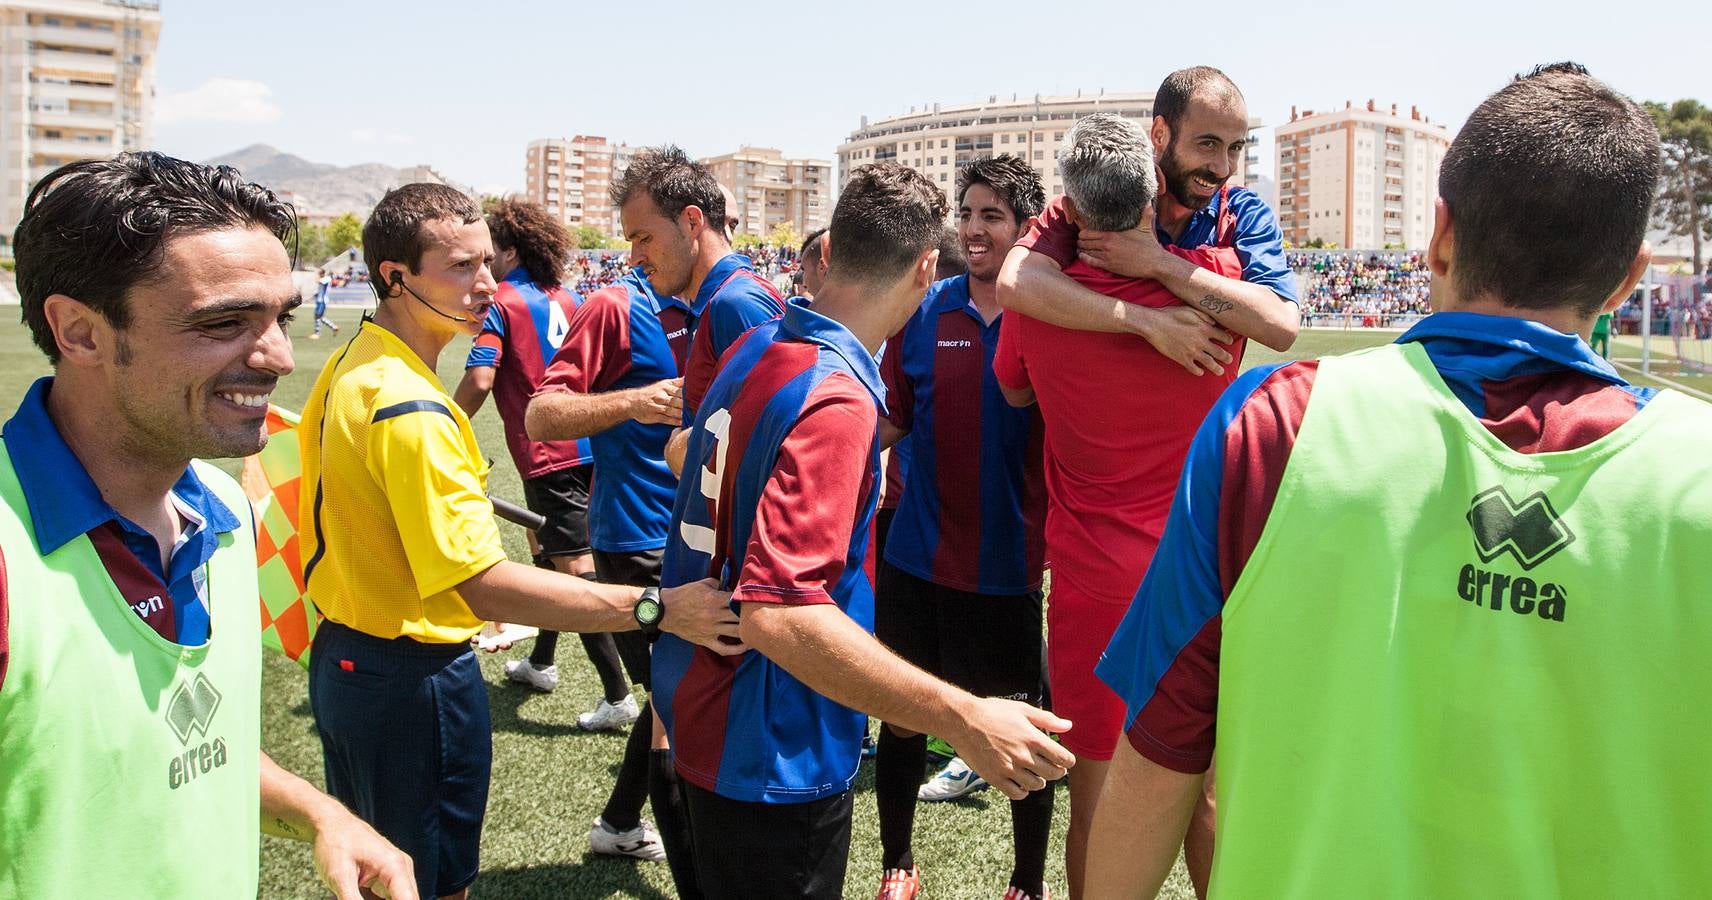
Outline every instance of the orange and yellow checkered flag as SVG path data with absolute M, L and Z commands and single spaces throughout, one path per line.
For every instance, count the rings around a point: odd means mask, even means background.
M 296 414 L 270 404 L 266 424 L 270 440 L 260 453 L 244 459 L 241 484 L 255 511 L 263 645 L 279 651 L 308 668 L 309 648 L 321 616 L 306 593 L 298 532 L 298 503 L 301 475 Z

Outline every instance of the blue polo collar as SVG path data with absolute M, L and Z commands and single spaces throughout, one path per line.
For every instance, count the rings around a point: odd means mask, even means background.
M 694 300 L 690 307 L 692 312 L 699 316 L 721 286 L 725 284 L 734 273 L 743 270 L 752 270 L 753 266 L 750 258 L 736 252 L 732 252 L 723 257 L 710 268 L 697 290 Z
M 867 388 L 883 412 L 886 392 L 876 359 L 844 325 L 805 306 L 790 304 L 786 308 L 780 330 L 788 337 L 814 343 L 826 348 L 841 358 L 854 376 Z
M 0 433 L 22 489 L 30 513 L 38 552 L 44 556 L 112 520 L 128 524 L 103 498 L 97 485 L 65 442 L 48 412 L 46 400 L 54 379 L 50 375 L 33 383 L 13 417 L 0 429 Z M 189 466 L 171 490 L 183 504 L 194 510 L 215 533 L 228 533 L 240 527 L 237 517 L 201 481 Z
M 1466 312 L 1439 312 L 1424 318 L 1400 337 L 1397 342 L 1404 343 L 1446 338 L 1483 344 L 1519 352 L 1556 366 L 1568 368 L 1619 386 L 1629 385 L 1609 362 L 1598 355 L 1579 335 L 1563 333 L 1541 323 L 1523 318 Z

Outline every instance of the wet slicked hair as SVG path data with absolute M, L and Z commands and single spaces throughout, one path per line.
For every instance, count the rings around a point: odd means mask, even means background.
M 1653 119 L 1631 99 L 1594 78 L 1578 63 L 1558 63 L 1538 67 L 1487 98 L 1469 117 L 1441 163 L 1438 187 L 1454 221 L 1455 257 L 1453 277 L 1464 296 L 1488 294 L 1508 305 L 1523 308 L 1571 307 L 1590 316 L 1622 285 L 1646 235 L 1659 179 L 1660 137 Z
M 181 236 L 228 229 L 259 227 L 271 232 L 293 251 L 297 226 L 294 209 L 265 187 L 246 181 L 235 167 L 197 164 L 150 151 L 71 163 L 49 172 L 31 191 L 14 237 L 17 285 L 24 319 L 38 348 L 56 365 L 61 355 L 45 315 L 45 300 L 56 293 L 71 297 L 99 313 L 114 329 L 125 330 L 132 320 L 126 296 L 132 287 L 158 276 L 167 242 Z

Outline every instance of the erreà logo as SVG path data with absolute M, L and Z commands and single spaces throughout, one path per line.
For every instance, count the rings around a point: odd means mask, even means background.
M 214 687 L 204 673 L 198 672 L 194 679 L 181 684 L 168 705 L 166 715 L 167 723 L 183 744 L 187 744 L 194 732 L 206 737 L 213 717 L 221 701 L 221 695 Z
M 1544 492 L 1537 492 L 1516 503 L 1503 487 L 1499 486 L 1484 491 L 1474 497 L 1467 515 L 1480 561 L 1489 563 L 1508 551 L 1525 570 L 1529 571 L 1575 541 L 1575 536 L 1553 507 Z

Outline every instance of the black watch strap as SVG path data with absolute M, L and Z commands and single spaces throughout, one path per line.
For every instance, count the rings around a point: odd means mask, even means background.
M 665 611 L 661 598 L 661 591 L 656 585 L 645 588 L 634 609 L 634 616 L 641 632 L 651 641 L 660 635 L 660 624 L 663 620 Z

